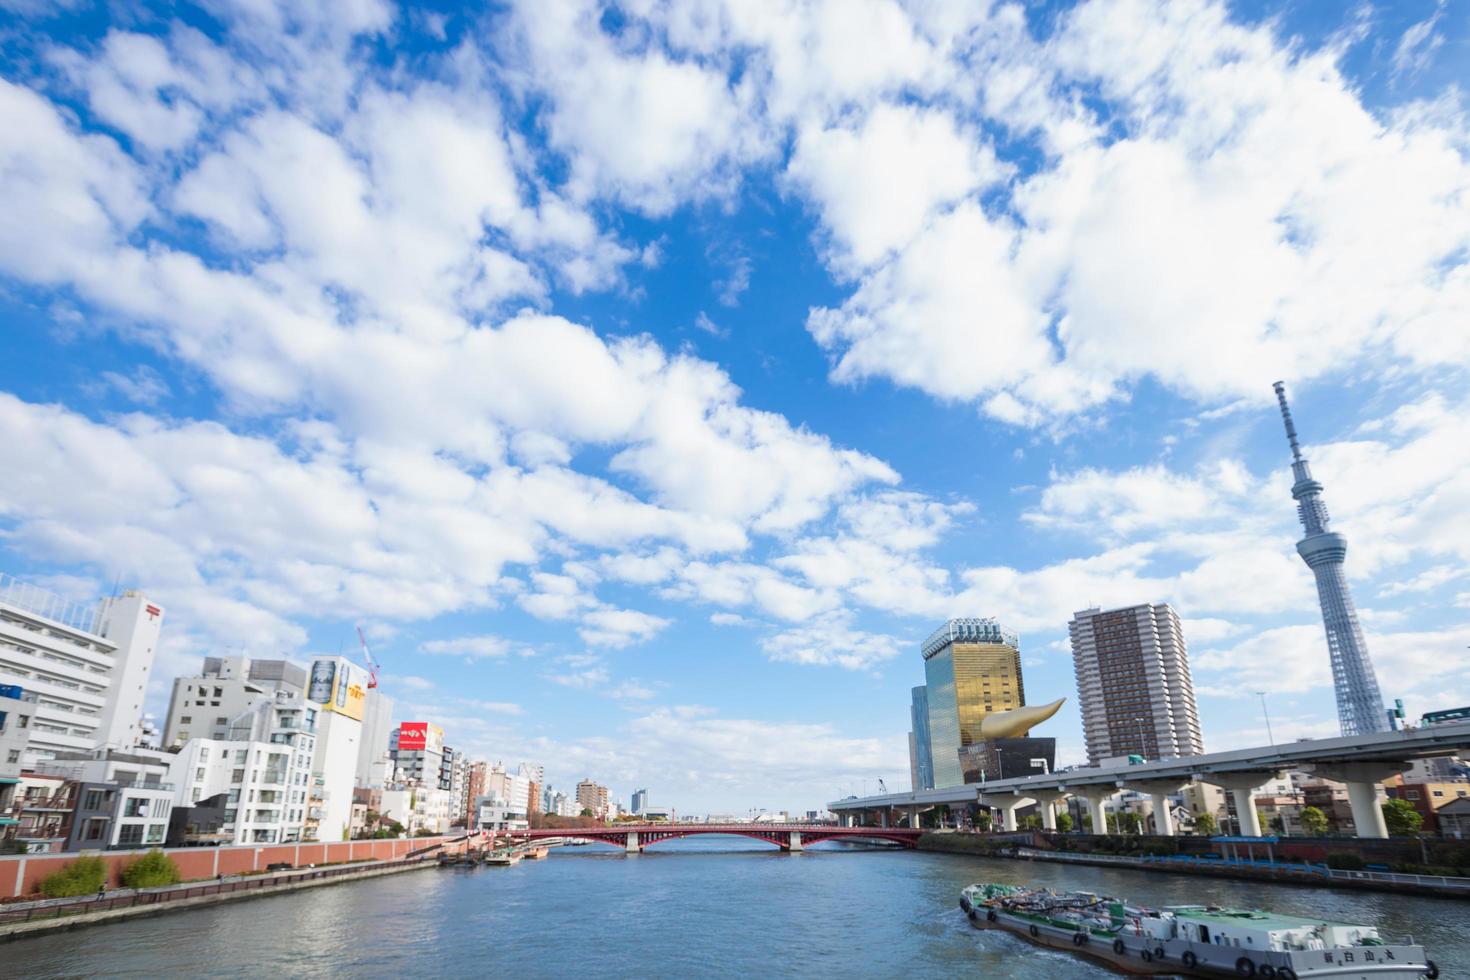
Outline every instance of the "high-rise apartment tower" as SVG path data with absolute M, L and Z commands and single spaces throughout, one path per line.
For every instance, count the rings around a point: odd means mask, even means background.
M 1203 745 L 1197 709 L 1179 617 L 1170 605 L 1145 604 L 1108 611 L 1093 608 L 1075 613 L 1069 629 L 1089 764 L 1097 765 L 1101 760 L 1135 754 L 1150 760 L 1203 754 Z
M 1306 536 L 1297 544 L 1298 552 L 1315 576 L 1330 658 L 1341 732 L 1345 736 L 1386 731 L 1388 724 L 1379 687 L 1345 577 L 1346 538 L 1329 530 L 1329 515 L 1322 499 L 1323 485 L 1312 478 L 1307 460 L 1302 456 L 1282 381 L 1274 385 L 1292 454 L 1294 481 L 1292 492 Z

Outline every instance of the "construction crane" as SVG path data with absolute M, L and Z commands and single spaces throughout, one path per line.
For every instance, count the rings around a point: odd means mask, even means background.
M 374 660 L 360 625 L 357 630 L 364 658 L 369 670 L 370 676 L 368 688 L 373 689 L 378 686 L 378 674 L 381 665 Z

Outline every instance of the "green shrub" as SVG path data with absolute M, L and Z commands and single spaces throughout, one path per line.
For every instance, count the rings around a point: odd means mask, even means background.
M 1326 857 L 1326 862 L 1329 868 L 1340 870 L 1362 870 L 1365 866 L 1365 862 L 1362 857 L 1357 854 L 1349 852 L 1331 852 Z
M 86 855 L 75 859 L 56 872 L 44 878 L 40 884 L 41 892 L 48 898 L 69 897 L 94 894 L 102 887 L 107 877 L 107 865 L 102 858 L 94 855 Z
M 178 883 L 181 879 L 180 871 L 172 858 L 159 849 L 153 849 L 124 869 L 121 876 L 124 885 L 134 888 L 144 888 L 164 886 Z

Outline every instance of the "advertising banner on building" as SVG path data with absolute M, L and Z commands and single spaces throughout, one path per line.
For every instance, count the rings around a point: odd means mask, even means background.
M 399 732 L 398 747 L 399 751 L 421 751 L 426 748 L 428 723 L 419 722 L 403 722 L 400 726 Z
M 426 722 L 402 722 L 399 729 L 398 747 L 400 751 L 418 751 L 443 752 L 443 730 L 437 726 Z
M 319 659 L 312 662 L 307 696 L 309 700 L 325 705 L 332 704 L 338 663 L 332 659 Z
M 308 699 L 323 705 L 323 710 L 340 714 L 361 721 L 365 712 L 366 694 L 368 675 L 363 669 L 343 658 L 320 658 L 312 662 L 308 692 Z

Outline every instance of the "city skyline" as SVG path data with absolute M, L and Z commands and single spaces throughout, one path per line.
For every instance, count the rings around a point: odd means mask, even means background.
M 881 47 L 814 13 L 683 22 L 661 12 L 604 18 L 573 0 L 472 18 L 368 1 L 351 7 L 141 5 L 124 21 L 99 8 L 7 3 L 0 88 L 0 445 L 0 571 L 80 603 L 134 588 L 167 611 L 145 702 L 162 730 L 175 677 L 196 677 L 202 657 L 357 661 L 361 625 L 398 720 L 431 721 L 469 758 L 537 760 L 563 790 L 585 777 L 687 812 L 804 811 L 867 781 L 906 782 L 912 695 L 923 638 L 950 617 L 994 617 L 1019 633 L 1029 701 L 1069 700 L 1047 727 L 1061 764 L 1086 759 L 1067 624 L 1077 609 L 1169 603 L 1180 617 L 1209 749 L 1268 742 L 1258 691 L 1267 691 L 1275 740 L 1335 734 L 1339 725 L 1313 577 L 1293 549 L 1300 536 L 1272 382 L 1285 379 L 1311 462 L 1353 551 L 1345 571 L 1387 703 L 1403 698 L 1411 716 L 1470 702 L 1461 667 L 1470 638 L 1470 358 L 1464 312 L 1470 308 L 1470 127 L 1450 88 L 1470 54 L 1470 23 L 1426 1 L 1358 15 L 1269 4 L 1005 6 L 963 22 L 873 1 Z M 1260 85 L 1232 84 L 1241 64 Z

